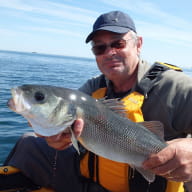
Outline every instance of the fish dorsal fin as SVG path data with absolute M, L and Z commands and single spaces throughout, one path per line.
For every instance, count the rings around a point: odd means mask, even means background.
M 118 98 L 114 99 L 107 99 L 103 98 L 98 100 L 100 102 L 108 108 L 114 112 L 119 114 L 124 117 L 128 116 L 127 115 L 127 112 L 123 101 L 120 101 Z
M 163 123 L 162 123 L 159 121 L 146 121 L 138 123 L 145 127 L 156 135 L 162 140 L 164 141 L 164 128 Z

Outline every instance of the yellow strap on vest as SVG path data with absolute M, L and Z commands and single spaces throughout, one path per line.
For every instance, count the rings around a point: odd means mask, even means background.
M 177 71 L 182 71 L 182 69 L 174 65 L 172 65 L 167 63 L 159 62 L 155 62 L 160 64 L 166 66 Z

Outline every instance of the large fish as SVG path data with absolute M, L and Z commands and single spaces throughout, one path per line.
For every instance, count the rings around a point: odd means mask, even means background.
M 9 100 L 8 104 L 11 109 L 25 117 L 32 126 L 35 132 L 44 136 L 52 136 L 66 130 L 76 119 L 81 118 L 84 120 L 84 127 L 81 136 L 77 139 L 85 148 L 100 156 L 116 161 L 126 163 L 135 168 L 150 182 L 154 181 L 155 175 L 146 170 L 142 169 L 142 162 L 148 158 L 150 154 L 158 152 L 168 145 L 162 139 L 145 127 L 150 127 L 150 129 L 163 129 L 161 122 L 151 122 L 135 123 L 114 111 L 121 111 L 122 105 L 124 105 L 116 100 L 104 101 L 106 100 L 97 100 L 79 91 L 65 88 L 42 85 L 24 85 L 19 87 L 14 88 L 11 90 L 13 98 Z M 76 146 L 75 142 L 72 143 Z

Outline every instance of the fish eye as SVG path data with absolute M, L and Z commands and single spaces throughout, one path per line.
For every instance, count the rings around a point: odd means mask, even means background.
M 45 95 L 41 92 L 36 92 L 34 96 L 37 102 L 38 101 L 43 101 L 45 97 Z

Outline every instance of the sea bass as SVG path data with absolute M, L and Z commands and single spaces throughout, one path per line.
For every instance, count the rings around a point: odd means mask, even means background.
M 154 181 L 155 175 L 146 170 L 142 169 L 142 162 L 148 158 L 150 154 L 158 152 L 168 145 L 162 139 L 147 128 L 150 127 L 156 129 L 155 126 L 162 129 L 164 128 L 160 122 L 152 122 L 134 123 L 124 116 L 114 111 L 121 109 L 123 104 L 116 100 L 107 102 L 107 100 L 97 100 L 88 95 L 76 90 L 45 85 L 24 85 L 19 87 L 13 88 L 11 90 L 13 98 L 9 100 L 8 104 L 11 109 L 25 117 L 29 122 L 36 133 L 45 136 L 52 136 L 66 130 L 76 119 L 81 118 L 84 120 L 84 127 L 82 133 L 78 139 L 79 142 L 87 149 L 98 155 L 111 160 L 119 162 L 127 163 L 132 167 L 136 168 L 143 176 L 147 180 L 150 182 Z M 76 146 L 75 142 L 72 143 Z

